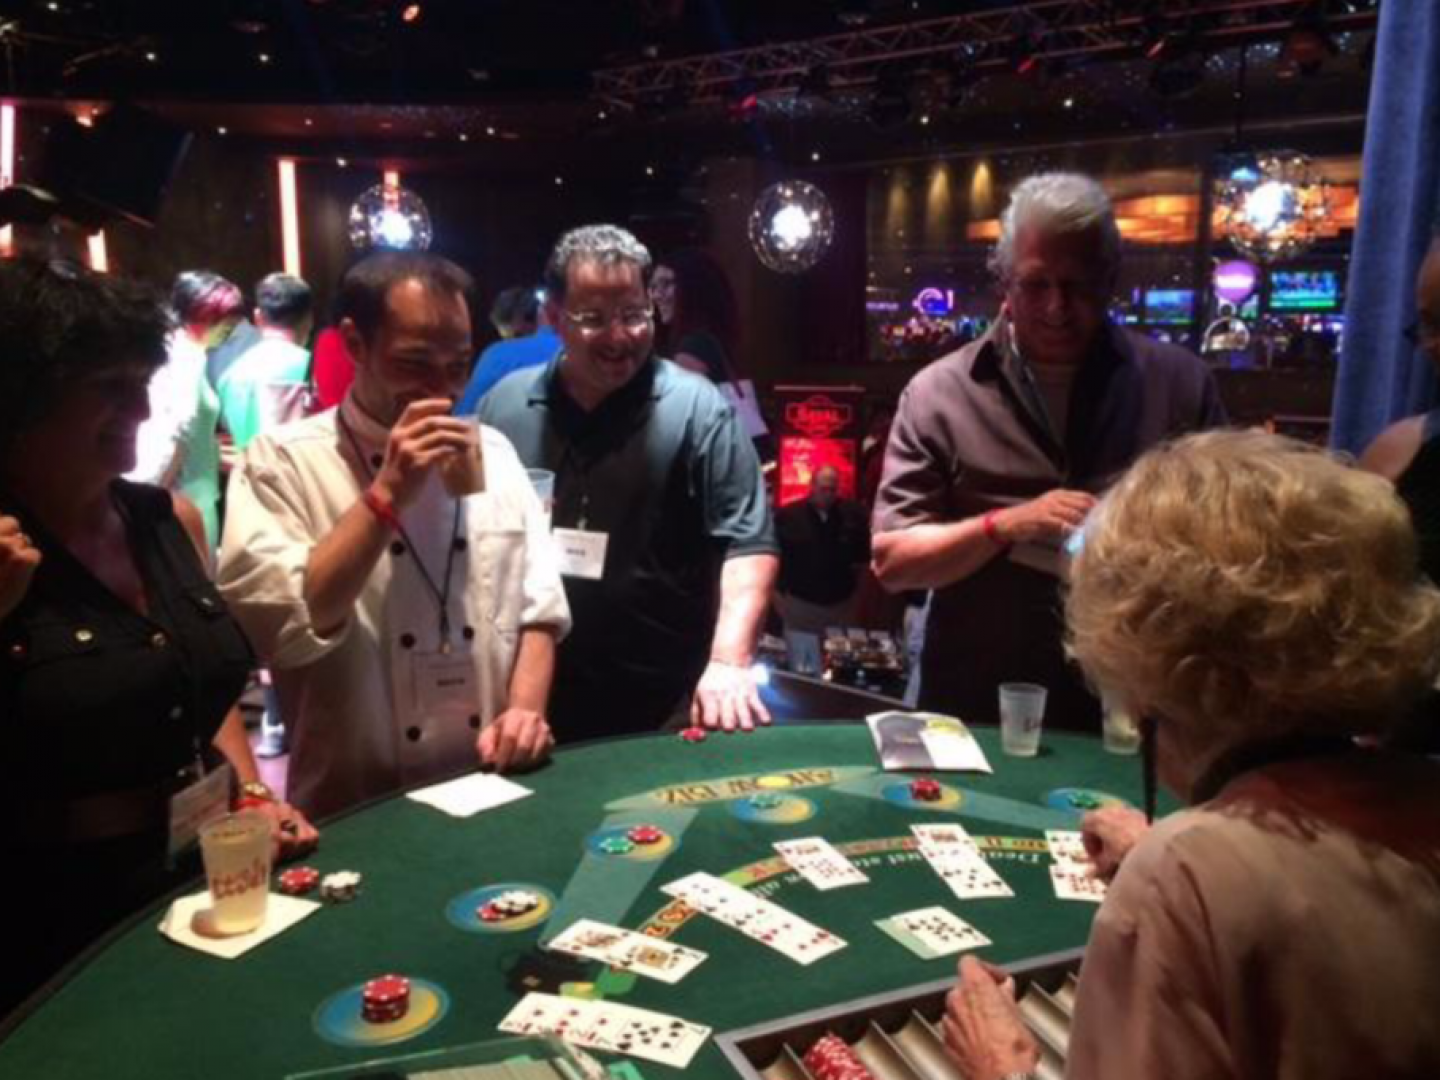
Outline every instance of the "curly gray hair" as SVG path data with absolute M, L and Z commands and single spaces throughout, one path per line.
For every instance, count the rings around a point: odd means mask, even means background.
M 566 290 L 568 269 L 575 260 L 595 262 L 604 265 L 629 263 L 639 267 L 643 283 L 648 283 L 653 263 L 649 250 L 628 230 L 609 224 L 598 224 L 580 227 L 563 234 L 556 244 L 546 264 L 544 282 L 548 297 L 557 303 L 563 302 Z
M 1001 215 L 999 239 L 988 261 L 989 268 L 1002 281 L 1007 281 L 1013 271 L 1014 247 L 1017 234 L 1024 228 L 1039 228 L 1050 234 L 1066 234 L 1098 230 L 1101 241 L 1105 270 L 1112 275 L 1119 267 L 1121 240 L 1112 205 L 1101 185 L 1092 178 L 1079 173 L 1051 172 L 1028 177 L 1013 189 L 1009 203 Z

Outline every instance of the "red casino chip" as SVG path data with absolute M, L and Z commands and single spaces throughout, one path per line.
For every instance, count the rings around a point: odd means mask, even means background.
M 942 789 L 940 784 L 931 778 L 913 780 L 910 785 L 910 793 L 912 798 L 922 801 L 939 801 L 942 796 Z
M 699 743 L 705 741 L 707 736 L 704 728 L 692 726 L 684 729 L 679 732 L 679 737 L 685 741 L 691 743 Z
M 653 825 L 644 824 L 634 826 L 628 830 L 627 837 L 636 844 L 647 845 L 658 843 L 664 839 L 665 835 L 662 829 Z
M 384 975 L 368 981 L 362 988 L 362 1018 L 369 1023 L 390 1023 L 403 1018 L 408 1011 L 411 987 L 410 980 L 399 975 Z
M 834 1034 L 827 1034 L 817 1041 L 804 1055 L 803 1064 L 817 1080 L 875 1080 L 872 1074 L 847 1043 Z
M 481 921 L 488 922 L 504 921 L 510 915 L 492 900 L 478 907 L 477 914 Z
M 278 877 L 278 887 L 281 892 L 290 895 L 303 895 L 310 892 L 319 884 L 321 875 L 318 870 L 308 867 L 295 867 L 281 872 Z

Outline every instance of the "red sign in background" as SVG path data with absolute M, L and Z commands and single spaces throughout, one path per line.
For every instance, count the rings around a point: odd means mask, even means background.
M 808 496 L 815 471 L 825 464 L 835 467 L 839 473 L 841 497 L 856 498 L 860 407 L 863 391 L 858 387 L 776 387 L 781 422 L 779 434 L 779 480 L 776 493 L 777 505 L 784 506 Z

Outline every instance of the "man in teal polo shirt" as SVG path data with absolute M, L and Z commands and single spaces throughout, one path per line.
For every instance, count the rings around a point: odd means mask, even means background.
M 571 635 L 560 647 L 549 718 L 561 741 L 652 729 L 687 718 L 706 727 L 745 731 L 769 721 L 750 672 L 754 643 L 772 592 L 779 558 L 759 461 L 734 411 L 710 382 L 654 355 L 653 313 L 646 289 L 652 261 L 645 247 L 623 229 L 599 224 L 575 230 L 560 238 L 546 268 L 547 318 L 561 338 L 561 352 L 544 368 L 519 371 L 502 380 L 480 403 L 479 419 L 508 436 L 525 464 L 556 473 L 553 522 L 574 623 Z
M 311 290 L 306 281 L 289 274 L 270 273 L 256 285 L 255 323 L 261 336 L 223 374 L 217 387 L 223 419 L 237 451 L 243 450 L 257 434 L 286 420 L 300 419 L 310 370 L 310 354 L 304 346 L 313 326 L 313 304 Z

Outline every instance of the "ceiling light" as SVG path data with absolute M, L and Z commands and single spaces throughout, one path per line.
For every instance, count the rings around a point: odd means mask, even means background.
M 785 181 L 766 188 L 757 199 L 749 217 L 748 232 L 752 246 L 761 262 L 770 269 L 785 273 L 799 273 L 809 269 L 823 257 L 833 240 L 834 216 L 828 199 L 820 189 L 803 181 Z

